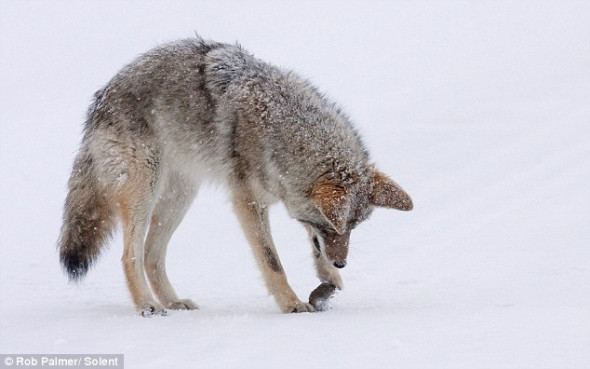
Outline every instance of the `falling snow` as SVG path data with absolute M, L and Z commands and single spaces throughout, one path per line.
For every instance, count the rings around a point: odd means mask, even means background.
M 6 0 L 0 4 L 0 353 L 123 353 L 126 368 L 486 368 L 585 369 L 590 361 L 590 190 L 590 88 L 588 36 L 590 32 L 590 3 L 569 1 L 541 2 L 285 2 L 252 1 L 180 2 L 59 2 Z M 344 288 L 331 299 L 326 312 L 284 316 L 267 293 L 224 191 L 206 186 L 171 242 L 167 270 L 180 295 L 197 301 L 200 311 L 171 311 L 167 316 L 144 320 L 136 315 L 127 292 L 121 266 L 121 235 L 115 235 L 110 247 L 84 282 L 73 286 L 62 273 L 55 248 L 68 175 L 79 144 L 84 111 L 94 92 L 128 61 L 159 43 L 191 36 L 196 29 L 202 36 L 228 42 L 238 41 L 260 58 L 296 71 L 322 89 L 350 115 L 378 167 L 400 182 L 415 200 L 413 213 L 378 210 L 352 233 L 347 267 L 342 270 Z M 313 272 L 312 248 L 303 229 L 279 205 L 270 208 L 274 238 L 291 286 L 303 301 L 319 283 Z

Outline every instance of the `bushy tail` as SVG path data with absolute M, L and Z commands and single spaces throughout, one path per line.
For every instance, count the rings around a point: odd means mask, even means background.
M 85 276 L 89 268 L 98 257 L 101 249 L 110 235 L 114 226 L 114 216 L 112 208 L 109 204 L 106 196 L 99 188 L 93 168 L 93 161 L 91 155 L 83 148 L 76 159 L 71 177 L 68 184 L 69 190 L 65 203 L 63 221 L 58 245 L 61 263 L 68 275 L 71 281 L 77 281 Z

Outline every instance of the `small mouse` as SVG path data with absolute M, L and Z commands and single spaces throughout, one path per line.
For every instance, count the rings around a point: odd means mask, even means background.
M 323 311 L 327 309 L 327 301 L 335 295 L 336 286 L 330 283 L 325 282 L 320 284 L 320 285 L 312 291 L 309 297 L 309 303 L 318 311 Z

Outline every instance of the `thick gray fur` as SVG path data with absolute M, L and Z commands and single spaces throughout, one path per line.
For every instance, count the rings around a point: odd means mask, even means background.
M 350 230 L 367 218 L 375 205 L 407 210 L 412 208 L 410 197 L 398 186 L 375 169 L 359 136 L 346 115 L 306 80 L 293 73 L 265 63 L 238 46 L 194 38 L 171 43 L 149 51 L 124 68 L 97 93 L 89 109 L 82 142 L 69 183 L 59 244 L 61 261 L 70 277 L 76 280 L 82 277 L 97 257 L 119 217 L 122 221 L 125 247 L 123 262 L 130 291 L 137 309 L 144 314 L 163 312 L 165 308 L 197 308 L 191 300 L 177 298 L 164 269 L 166 245 L 205 179 L 223 183 L 231 193 L 234 207 L 265 277 L 266 284 L 284 312 L 314 311 L 311 305 L 300 301 L 289 287 L 270 235 L 267 206 L 281 200 L 292 217 L 302 222 L 316 245 L 316 265 L 320 279 L 340 288 L 342 283 L 334 264 L 341 268 L 345 263 Z

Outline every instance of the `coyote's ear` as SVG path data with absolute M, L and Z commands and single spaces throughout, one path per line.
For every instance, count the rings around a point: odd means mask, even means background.
M 370 201 L 373 205 L 407 211 L 412 210 L 413 204 L 410 197 L 399 185 L 382 173 L 376 170 L 373 170 L 372 177 L 372 185 L 373 189 L 370 195 Z
M 350 200 L 345 188 L 336 184 L 326 181 L 321 181 L 313 184 L 311 191 L 311 196 L 315 204 L 322 214 L 335 230 L 340 234 L 344 234 L 345 233 L 350 210 Z

